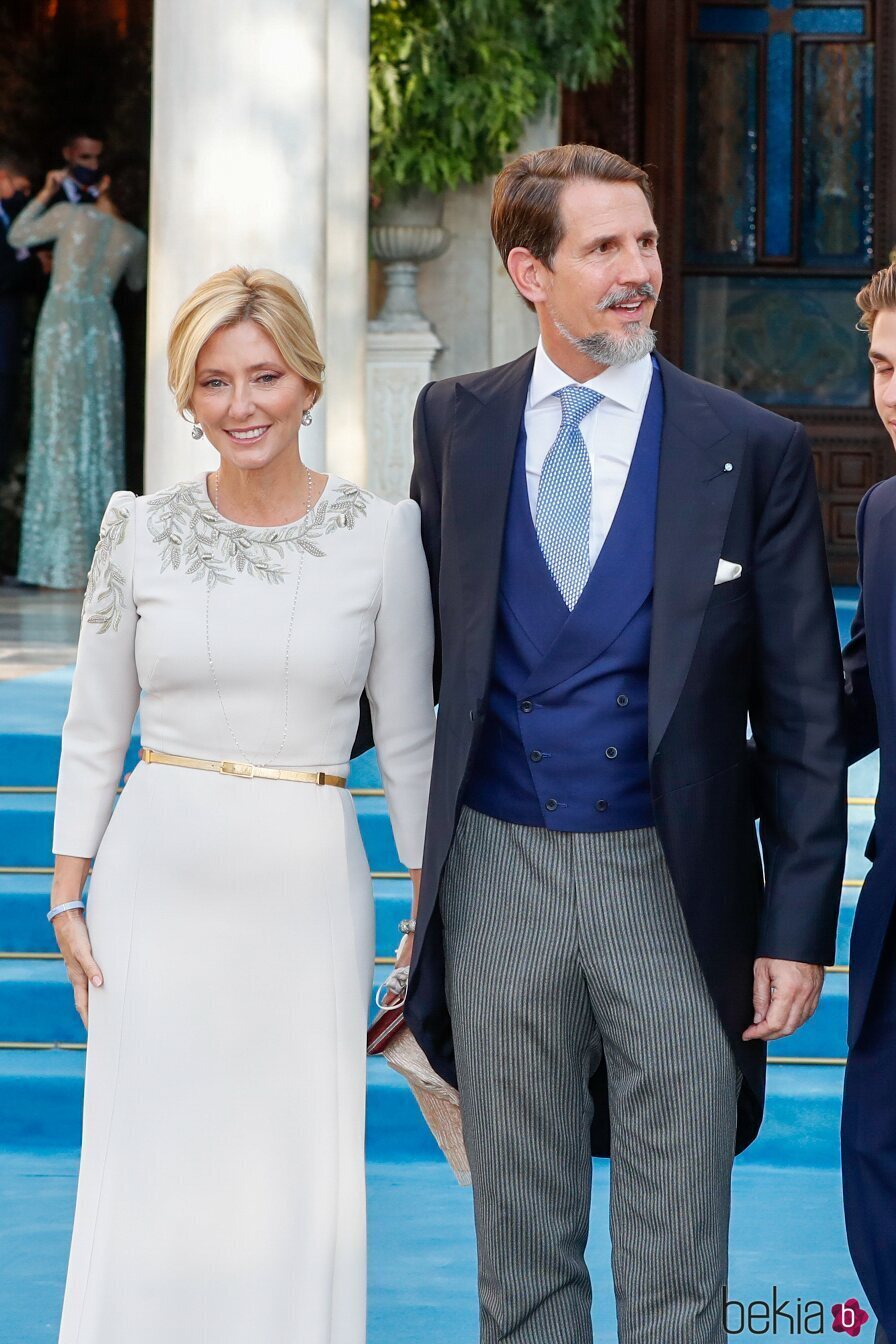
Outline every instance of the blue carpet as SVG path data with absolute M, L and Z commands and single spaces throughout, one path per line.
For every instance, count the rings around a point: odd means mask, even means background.
M 845 1053 L 846 974 L 829 976 L 819 1013 L 803 1031 L 772 1048 L 780 1063 L 770 1066 L 767 1114 L 760 1138 L 736 1165 L 728 1321 L 734 1335 L 745 1339 L 774 1333 L 761 1314 L 773 1290 L 793 1308 L 817 1299 L 824 1306 L 824 1337 L 833 1338 L 830 1307 L 852 1295 L 863 1300 L 846 1252 L 840 1204 L 838 1130 L 843 1068 L 786 1063 L 792 1056 L 838 1058 Z M 378 1059 L 369 1066 L 367 1143 L 370 1235 L 370 1344 L 475 1344 L 478 1339 L 471 1195 L 456 1186 L 403 1083 Z M 83 1050 L 0 1049 L 0 1344 L 28 1344 L 55 1339 L 64 1281 L 76 1175 L 84 1060 Z M 46 874 L 0 873 L 0 951 L 14 954 L 0 960 L 0 1041 L 82 1041 L 61 963 L 15 955 L 54 948 L 44 916 L 49 886 Z M 54 783 L 72 669 L 0 684 L 0 786 L 46 786 Z M 0 866 L 39 867 L 50 864 L 52 795 L 0 794 Z M 595 1340 L 607 1344 L 616 1341 L 607 1228 L 608 1166 L 596 1163 L 589 1260 L 595 1284 Z M 373 871 L 398 872 L 399 866 L 382 797 L 357 797 L 362 834 Z M 395 922 L 408 906 L 408 880 L 388 877 L 375 881 L 378 956 L 387 956 L 395 946 Z M 852 802 L 846 878 L 859 883 L 868 867 L 863 851 L 873 812 L 868 802 Z M 849 793 L 853 800 L 875 797 L 878 769 L 876 756 L 850 770 Z M 858 885 L 844 887 L 836 961 L 846 965 Z M 380 783 L 374 752 L 352 764 L 351 786 L 376 790 Z M 855 605 L 856 590 L 842 587 L 834 593 L 841 636 L 845 641 Z M 742 1304 L 754 1302 L 760 1328 L 738 1330 Z M 778 1336 L 796 1334 L 781 1316 Z M 871 1324 L 860 1335 L 871 1344 Z
M 369 1291 L 369 1344 L 473 1344 L 478 1340 L 472 1200 L 442 1164 L 376 1161 L 368 1165 L 370 1274 Z M 729 1282 L 729 1324 L 738 1325 L 738 1303 L 769 1301 L 774 1285 L 781 1299 L 821 1302 L 828 1324 L 832 1305 L 854 1295 L 863 1300 L 846 1252 L 836 1172 L 759 1166 L 738 1167 L 734 1184 L 732 1252 Z M 55 1339 L 62 1298 L 75 1189 L 76 1157 L 70 1152 L 0 1152 L 0 1344 L 34 1344 Z M 612 1344 L 616 1337 L 607 1225 L 609 1180 L 606 1162 L 595 1164 L 589 1258 L 595 1293 L 593 1314 L 596 1344 Z

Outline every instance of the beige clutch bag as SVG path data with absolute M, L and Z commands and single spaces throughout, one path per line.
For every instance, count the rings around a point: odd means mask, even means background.
M 407 1080 L 428 1126 L 461 1185 L 471 1185 L 470 1169 L 464 1142 L 458 1092 L 435 1072 L 403 1019 L 403 999 L 408 971 L 403 967 L 381 988 L 403 993 L 401 1002 L 384 1005 L 367 1032 L 367 1054 L 381 1054 L 390 1066 Z
M 435 1139 L 461 1185 L 469 1186 L 471 1182 L 469 1163 L 464 1142 L 458 1092 L 435 1072 L 408 1027 L 404 1024 L 389 1040 L 381 1051 L 390 1066 L 407 1080 L 423 1115 Z

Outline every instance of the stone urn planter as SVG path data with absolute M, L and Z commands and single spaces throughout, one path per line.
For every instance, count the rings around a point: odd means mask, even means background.
M 370 235 L 372 255 L 382 264 L 386 286 L 386 296 L 379 314 L 369 325 L 372 331 L 431 331 L 430 325 L 420 309 L 416 289 L 419 268 L 422 263 L 440 256 L 448 247 L 450 236 L 441 224 L 444 201 L 442 196 L 426 192 L 417 192 L 402 199 L 387 203 L 372 213 Z

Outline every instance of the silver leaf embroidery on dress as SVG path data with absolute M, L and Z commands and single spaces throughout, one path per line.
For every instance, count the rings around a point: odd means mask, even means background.
M 86 619 L 88 624 L 98 625 L 100 634 L 118 630 L 123 610 L 125 575 L 113 558 L 113 551 L 124 541 L 130 516 L 128 510 L 118 506 L 110 506 L 101 527 L 98 542 L 88 577 L 82 611 L 82 620 Z
M 288 551 L 302 551 L 318 559 L 326 554 L 316 543 L 324 536 L 340 529 L 352 529 L 359 517 L 366 516 L 368 493 L 349 483 L 338 487 L 332 498 L 322 497 L 307 518 L 281 528 L 254 528 L 230 522 L 213 510 L 199 482 L 187 482 L 147 499 L 147 523 L 154 542 L 161 547 L 162 571 L 183 569 L 195 581 L 204 580 L 210 586 L 232 582 L 234 575 L 243 573 L 270 583 L 282 583 L 287 570 L 283 562 Z

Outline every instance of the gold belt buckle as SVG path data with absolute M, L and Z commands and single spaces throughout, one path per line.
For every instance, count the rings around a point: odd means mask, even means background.
M 326 776 L 325 772 L 321 771 L 317 773 L 316 782 L 318 786 L 325 786 L 326 782 Z
M 251 764 L 239 762 L 227 761 L 222 761 L 220 767 L 220 773 L 233 776 L 245 778 L 251 778 L 254 772 L 254 768 Z

